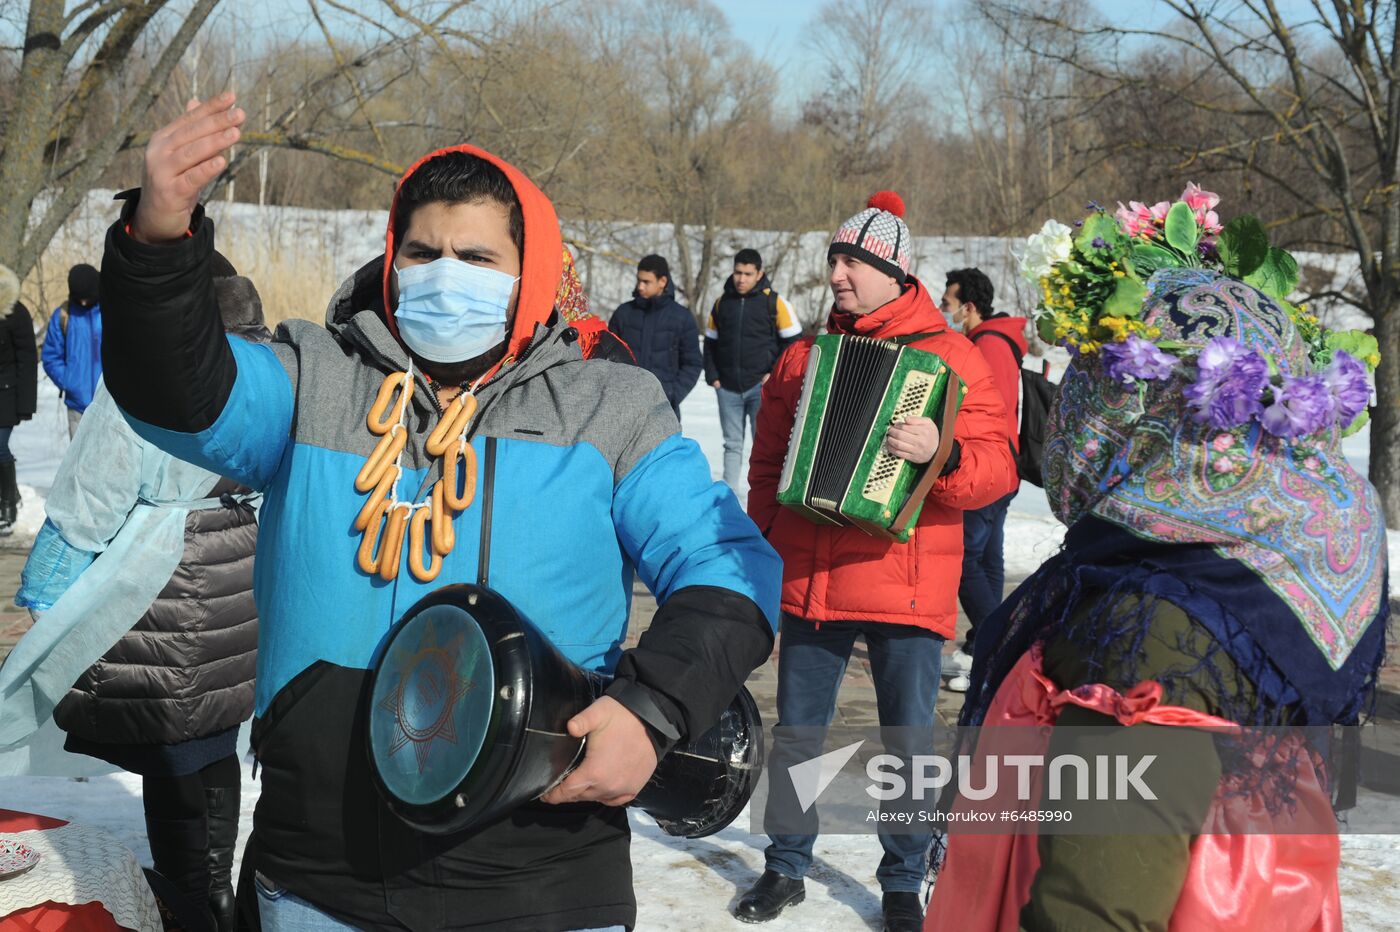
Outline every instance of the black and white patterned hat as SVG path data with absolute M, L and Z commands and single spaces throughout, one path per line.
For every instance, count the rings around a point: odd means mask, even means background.
M 838 254 L 849 255 L 886 272 L 902 285 L 908 274 L 910 263 L 910 233 L 903 219 L 905 207 L 901 197 L 893 191 L 882 191 L 872 196 L 867 202 L 867 207 L 844 222 L 836 231 L 828 251 L 828 257 Z

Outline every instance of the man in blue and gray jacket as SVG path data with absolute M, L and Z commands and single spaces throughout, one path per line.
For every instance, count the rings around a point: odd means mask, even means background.
M 553 311 L 563 257 L 557 217 L 545 196 L 515 167 L 468 145 L 435 152 L 408 169 L 391 206 L 385 253 L 352 276 L 332 299 L 327 328 L 304 320 L 284 323 L 269 347 L 228 340 L 221 332 L 209 273 L 215 230 L 196 202 L 201 188 L 221 171 L 244 117 L 230 93 L 198 105 L 153 135 L 146 152 L 144 185 L 108 233 L 102 273 L 107 313 L 106 383 L 138 433 L 175 454 L 265 493 L 255 577 L 260 631 L 253 739 L 263 779 L 251 844 L 262 928 L 568 930 L 636 925 L 625 803 L 637 793 L 672 743 L 707 730 L 772 648 L 780 561 L 678 426 L 657 381 L 638 368 L 582 358 L 576 332 Z M 372 786 L 364 739 L 368 668 L 394 622 L 423 597 L 446 583 L 475 581 L 489 564 L 490 586 L 524 612 L 575 664 L 616 675 L 606 694 L 568 724 L 588 748 L 577 770 L 542 798 L 477 831 L 449 836 L 424 836 L 394 817 Z M 424 448 L 445 407 L 469 386 L 481 403 L 468 441 L 481 463 L 472 503 L 453 519 L 455 535 L 436 581 L 422 582 L 408 567 L 387 582 L 357 565 L 356 517 L 367 500 L 354 483 L 377 441 L 365 418 L 387 376 L 407 371 L 413 380 L 396 500 L 418 502 L 440 462 Z M 634 573 L 656 594 L 659 608 L 636 648 L 623 650 Z

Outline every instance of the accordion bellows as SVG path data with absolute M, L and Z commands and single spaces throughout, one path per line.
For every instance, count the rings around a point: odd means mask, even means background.
M 951 452 L 954 419 L 966 387 L 940 356 L 890 340 L 835 334 L 818 335 L 812 347 L 777 496 L 778 502 L 816 523 L 854 526 L 873 535 L 907 543 L 925 497 Z M 939 425 L 940 443 L 933 460 L 925 466 L 913 464 L 884 451 L 884 437 L 890 425 L 910 416 L 930 417 Z

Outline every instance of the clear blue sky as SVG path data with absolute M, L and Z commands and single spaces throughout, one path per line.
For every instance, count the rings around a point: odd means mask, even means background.
M 806 55 L 802 40 L 808 24 L 815 20 L 824 4 L 823 0 L 711 0 L 724 12 L 737 36 L 780 70 L 784 104 L 791 104 L 802 98 L 820 74 L 803 62 Z M 1109 11 L 1110 21 L 1142 28 L 1161 26 L 1171 21 L 1175 14 L 1157 0 L 1091 0 L 1099 9 Z M 967 15 L 968 7 L 965 0 L 914 0 L 915 4 L 927 10 L 930 17 L 955 17 Z M 1280 11 L 1293 23 L 1316 17 L 1309 0 L 1280 0 Z

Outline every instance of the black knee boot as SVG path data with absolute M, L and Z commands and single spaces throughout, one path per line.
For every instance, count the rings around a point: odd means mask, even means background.
M 207 919 L 212 927 L 213 920 L 210 914 L 209 821 L 204 816 L 181 818 L 156 818 L 147 813 L 146 820 L 148 841 L 156 871 L 172 883 L 186 899 L 186 905 Z
M 20 498 L 16 476 L 16 463 L 12 460 L 0 462 L 0 536 L 5 536 L 10 534 L 17 519 L 17 514 Z
M 232 883 L 231 874 L 237 842 L 239 811 L 239 786 L 205 788 L 208 805 L 208 859 L 209 887 L 208 902 L 219 932 L 232 932 L 235 926 L 235 893 Z

